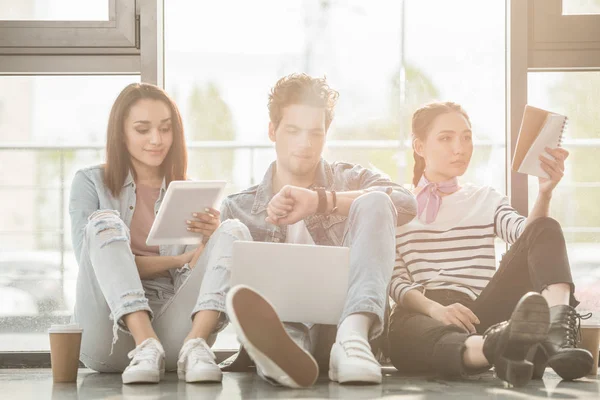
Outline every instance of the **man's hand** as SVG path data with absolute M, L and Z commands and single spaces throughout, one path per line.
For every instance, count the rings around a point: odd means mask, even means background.
M 480 322 L 474 313 L 467 307 L 459 303 L 455 303 L 447 306 L 443 306 L 437 303 L 429 310 L 429 315 L 434 319 L 448 325 L 453 324 L 463 329 L 468 333 L 475 333 L 476 331 L 474 324 L 479 324 Z
M 318 196 L 316 192 L 311 190 L 294 186 L 286 185 L 272 198 L 267 207 L 267 216 L 266 221 L 272 224 L 279 225 L 290 225 L 300 221 L 311 215 L 316 213 L 318 205 Z

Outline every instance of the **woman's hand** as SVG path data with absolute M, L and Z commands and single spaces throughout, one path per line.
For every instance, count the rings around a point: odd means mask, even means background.
M 542 155 L 539 156 L 541 167 L 545 172 L 549 174 L 550 178 L 539 178 L 539 194 L 547 196 L 551 195 L 554 189 L 564 176 L 565 165 L 565 161 L 569 155 L 568 151 L 562 148 L 557 148 L 553 149 L 548 148 L 544 149 L 552 156 L 556 159 L 554 160 L 550 159 Z
M 448 325 L 452 324 L 455 325 L 469 333 L 475 333 L 476 331 L 474 324 L 479 324 L 480 322 L 474 313 L 467 307 L 459 303 L 455 303 L 447 306 L 443 306 L 437 303 L 429 310 L 429 316 L 436 320 Z
M 205 247 L 204 243 L 200 243 L 198 247 L 194 250 L 190 251 L 184 253 L 179 256 L 181 265 L 184 266 L 182 265 L 188 264 L 191 270 L 195 267 L 197 262 Z
M 196 212 L 192 214 L 193 219 L 186 221 L 187 226 L 187 230 L 196 233 L 200 233 L 204 236 L 204 240 L 207 241 L 209 237 L 213 234 L 220 225 L 220 212 L 213 208 L 206 208 L 204 212 Z

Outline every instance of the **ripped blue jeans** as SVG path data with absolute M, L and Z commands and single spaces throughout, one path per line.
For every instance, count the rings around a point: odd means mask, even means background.
M 149 314 L 156 333 L 165 349 L 167 370 L 175 370 L 179 351 L 190 329 L 193 315 L 200 310 L 216 310 L 225 315 L 225 297 L 228 290 L 233 242 L 237 240 L 252 240 L 247 227 L 237 220 L 224 221 L 211 237 L 193 269 L 185 266 L 172 272 L 173 279 L 158 278 L 170 282 L 170 288 L 163 282 L 151 282 L 153 290 L 148 291 L 140 278 L 130 246 L 129 229 L 119 216 L 118 212 L 111 210 L 99 210 L 90 215 L 85 230 L 84 243 L 77 282 L 74 320 L 84 328 L 81 347 L 81 361 L 88 367 L 100 372 L 122 372 L 129 362 L 126 354 L 136 346 L 123 321 L 125 315 L 138 311 L 145 311 Z M 218 329 L 224 328 L 227 322 L 224 316 Z

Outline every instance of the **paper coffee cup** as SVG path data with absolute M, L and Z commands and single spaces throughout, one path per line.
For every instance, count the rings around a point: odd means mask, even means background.
M 593 365 L 591 370 L 587 376 L 596 376 L 598 372 L 598 368 L 600 345 L 600 324 L 594 325 L 581 325 L 581 337 L 582 339 L 579 347 L 589 350 L 593 357 Z
M 76 382 L 78 370 L 81 340 L 83 330 L 78 324 L 69 324 L 67 325 L 52 325 L 48 331 L 50 340 L 51 360 L 51 364 L 54 382 Z

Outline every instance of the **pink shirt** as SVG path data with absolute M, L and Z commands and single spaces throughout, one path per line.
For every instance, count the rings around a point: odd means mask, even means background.
M 138 184 L 136 190 L 136 204 L 130 227 L 131 241 L 131 249 L 134 255 L 143 256 L 153 256 L 160 255 L 158 246 L 146 246 L 146 240 L 155 217 L 154 207 L 160 193 L 160 188 L 154 188 L 144 185 Z

